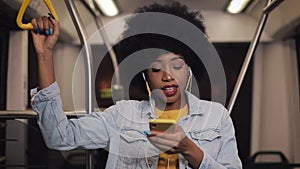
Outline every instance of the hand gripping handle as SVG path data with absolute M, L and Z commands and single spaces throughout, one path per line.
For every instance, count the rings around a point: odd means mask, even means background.
M 27 23 L 27 24 L 22 23 L 22 19 L 26 10 L 28 6 L 31 1 L 32 0 L 24 0 L 22 4 L 18 13 L 16 21 L 18 26 L 22 29 L 30 30 L 34 29 L 32 24 L 31 23 Z M 56 20 L 58 20 L 58 17 L 56 12 L 52 4 L 51 0 L 44 0 L 44 2 L 48 8 L 49 10 Z

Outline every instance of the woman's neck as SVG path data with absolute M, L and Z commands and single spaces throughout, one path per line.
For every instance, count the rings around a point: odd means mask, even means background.
M 157 108 L 161 110 L 167 111 L 172 110 L 178 110 L 182 108 L 187 104 L 186 97 L 183 97 L 185 98 L 179 100 L 179 101 L 171 103 L 167 103 L 164 101 L 155 99 L 155 103 L 156 107 Z

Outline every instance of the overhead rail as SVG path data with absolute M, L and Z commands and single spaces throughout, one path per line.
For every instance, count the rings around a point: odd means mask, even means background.
M 266 7 L 263 9 L 263 13 L 258 24 L 253 40 L 252 40 L 250 45 L 246 56 L 244 61 L 236 83 L 227 107 L 227 108 L 230 114 L 231 113 L 236 100 L 238 94 L 242 83 L 244 79 L 246 73 L 249 66 L 249 64 L 255 52 L 260 39 L 262 33 L 264 29 L 269 13 L 273 11 L 277 6 L 281 4 L 284 0 L 268 0 L 267 3 Z

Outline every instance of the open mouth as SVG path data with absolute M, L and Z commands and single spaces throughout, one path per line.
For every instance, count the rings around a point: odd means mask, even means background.
M 162 88 L 162 89 L 165 95 L 168 97 L 174 96 L 177 92 L 178 90 L 178 86 L 176 85 L 167 85 Z

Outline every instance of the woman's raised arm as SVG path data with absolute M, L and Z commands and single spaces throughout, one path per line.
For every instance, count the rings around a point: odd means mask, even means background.
M 47 87 L 54 82 L 55 82 L 54 65 L 53 60 L 53 50 L 56 43 L 58 39 L 60 32 L 59 26 L 59 22 L 51 17 L 42 16 L 32 20 L 31 22 L 34 28 L 35 29 L 31 31 L 33 39 L 35 50 L 37 54 L 38 58 L 39 83 L 40 90 Z

